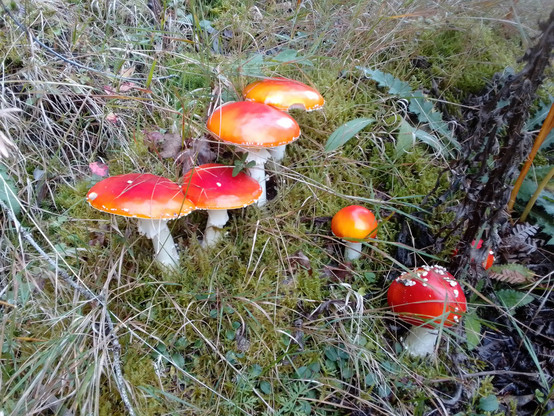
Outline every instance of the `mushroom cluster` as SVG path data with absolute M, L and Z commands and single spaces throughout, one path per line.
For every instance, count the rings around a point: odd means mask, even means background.
M 249 175 L 256 179 L 262 188 L 262 194 L 256 203 L 259 207 L 263 206 L 267 203 L 266 190 L 266 179 L 265 164 L 270 157 L 276 162 L 280 162 L 284 157 L 286 145 L 298 139 L 301 133 L 299 125 L 286 111 L 295 108 L 301 108 L 310 111 L 322 108 L 324 104 L 324 98 L 316 90 L 300 82 L 282 78 L 269 78 L 252 83 L 246 86 L 243 91 L 244 101 L 226 103 L 215 109 L 208 119 L 207 128 L 214 137 L 224 142 L 237 146 L 239 150 L 247 153 L 246 162 L 254 162 L 255 166 L 248 170 Z

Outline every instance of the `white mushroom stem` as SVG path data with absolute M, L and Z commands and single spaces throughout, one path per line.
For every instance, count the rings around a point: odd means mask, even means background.
M 282 145 L 272 148 L 268 149 L 272 159 L 273 159 L 275 163 L 280 163 L 283 159 L 285 155 L 287 145 Z
M 162 265 L 169 268 L 177 268 L 179 263 L 179 256 L 173 239 L 170 233 L 166 220 L 138 219 L 138 229 L 141 234 L 153 240 L 156 260 Z
M 345 241 L 346 246 L 345 251 L 345 259 L 349 261 L 357 260 L 361 255 L 362 247 L 362 243 L 360 242 L 355 242 Z
M 248 169 L 248 174 L 259 183 L 262 189 L 262 193 L 260 197 L 257 202 L 257 205 L 260 207 L 265 205 L 267 201 L 266 190 L 266 179 L 265 164 L 270 156 L 269 152 L 265 149 L 261 148 L 262 149 L 249 149 L 246 160 L 247 163 L 253 161 L 255 162 L 255 166 Z
M 204 238 L 202 242 L 202 247 L 207 248 L 211 247 L 221 240 L 222 236 L 222 229 L 225 225 L 229 219 L 229 216 L 227 210 L 208 210 L 208 219 L 206 227 L 204 234 Z
M 422 357 L 433 354 L 439 331 L 434 328 L 427 328 L 423 326 L 412 326 L 410 329 L 409 334 L 404 341 L 403 345 L 410 355 L 415 356 Z

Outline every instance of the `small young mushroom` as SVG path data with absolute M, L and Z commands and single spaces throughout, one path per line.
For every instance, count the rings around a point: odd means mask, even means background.
M 293 142 L 300 136 L 300 129 L 297 122 L 287 114 L 267 105 L 254 102 L 243 101 L 227 103 L 217 108 L 209 117 L 207 123 L 207 128 L 214 136 L 223 141 L 237 146 L 247 153 L 247 162 L 254 161 L 256 166 L 248 169 L 248 174 L 257 181 L 262 188 L 262 194 L 257 203 L 259 207 L 267 203 L 266 190 L 266 175 L 264 166 L 270 155 L 267 149 L 273 148 Z
M 202 165 L 192 169 L 184 175 L 182 189 L 187 198 L 195 204 L 197 209 L 208 211 L 208 219 L 202 243 L 202 247 L 210 247 L 216 244 L 222 237 L 221 229 L 225 226 L 229 218 L 227 210 L 232 209 L 243 208 L 256 202 L 262 193 L 262 189 L 258 182 L 241 171 L 233 177 L 233 167 L 213 163 Z
M 332 231 L 335 236 L 345 240 L 346 245 L 345 254 L 345 258 L 350 261 L 358 259 L 361 255 L 362 246 L 362 242 L 371 238 L 375 238 L 377 234 L 378 223 L 373 213 L 368 209 L 364 207 L 356 205 L 352 205 L 343 208 L 336 213 L 332 219 L 331 226 Z
M 185 197 L 180 186 L 166 178 L 150 174 L 131 173 L 109 177 L 95 184 L 87 194 L 86 200 L 92 207 L 111 214 L 137 218 L 139 232 L 152 239 L 156 255 L 156 260 L 163 266 L 175 268 L 178 264 L 179 258 L 177 250 L 167 225 L 167 221 L 187 215 L 195 208 L 194 204 Z
M 451 274 L 443 267 L 435 265 L 436 266 L 424 266 L 403 274 L 393 281 L 388 290 L 388 303 L 394 312 L 398 314 L 399 318 L 412 325 L 410 332 L 404 342 L 404 346 L 411 355 L 418 356 L 424 356 L 433 353 L 439 331 L 436 327 L 442 325 L 449 327 L 460 322 L 461 315 L 467 311 L 466 298 L 459 284 Z
M 475 263 L 475 258 L 482 258 L 481 256 L 485 254 L 482 251 L 483 240 L 481 238 L 478 242 L 472 241 L 471 246 L 472 256 L 471 254 L 470 261 L 471 263 Z M 496 259 L 493 251 L 489 248 L 487 250 L 486 257 L 481 264 L 484 270 L 488 270 L 494 263 Z M 458 253 L 458 249 L 455 249 L 453 254 L 455 257 Z
M 321 109 L 324 106 L 325 100 L 318 91 L 298 81 L 280 77 L 278 78 L 269 78 L 256 81 L 246 86 L 243 90 L 243 96 L 246 101 L 253 101 L 269 105 L 283 111 L 288 111 L 296 108 L 303 109 L 308 112 Z M 275 162 L 279 162 L 284 158 L 286 145 L 284 145 L 269 150 Z

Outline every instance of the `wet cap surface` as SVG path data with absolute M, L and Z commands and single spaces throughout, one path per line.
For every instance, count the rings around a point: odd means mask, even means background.
M 289 115 L 270 106 L 255 102 L 242 101 L 225 104 L 217 108 L 208 119 L 207 128 L 216 136 L 223 141 L 247 147 L 264 147 L 269 148 L 284 145 L 292 142 L 300 137 L 300 129 L 298 123 Z
M 109 177 L 95 184 L 89 191 L 86 199 L 91 206 L 102 211 L 117 215 L 147 219 L 172 219 L 187 215 L 195 208 L 193 203 L 185 197 L 179 185 L 166 178 L 150 174 L 131 173 Z

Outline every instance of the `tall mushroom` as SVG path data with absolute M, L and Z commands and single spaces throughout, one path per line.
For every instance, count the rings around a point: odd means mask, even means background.
M 240 172 L 233 177 L 233 167 L 213 163 L 202 165 L 192 169 L 183 176 L 183 193 L 195 204 L 197 209 L 208 210 L 208 219 L 202 244 L 206 248 L 215 245 L 221 238 L 222 234 L 221 230 L 225 225 L 229 218 L 227 210 L 232 209 L 243 208 L 257 201 L 262 193 L 262 189 L 258 182 L 244 173 Z
M 176 268 L 180 258 L 166 222 L 189 214 L 195 207 L 193 203 L 185 197 L 180 186 L 166 178 L 150 174 L 130 173 L 109 177 L 95 184 L 87 194 L 86 200 L 92 207 L 111 214 L 137 218 L 139 232 L 152 239 L 157 261 L 164 266 Z
M 252 101 L 266 104 L 276 108 L 282 111 L 288 111 L 291 109 L 303 109 L 308 112 L 321 109 L 324 106 L 325 100 L 317 90 L 297 81 L 285 78 L 277 77 L 279 78 L 269 78 L 253 82 L 246 86 L 243 90 L 243 96 L 246 101 Z M 269 150 L 275 162 L 279 162 L 284 158 L 286 144 Z
M 357 205 L 352 205 L 343 208 L 336 213 L 332 219 L 331 226 L 332 231 L 335 236 L 340 238 L 345 241 L 346 246 L 345 253 L 345 258 L 350 261 L 358 259 L 361 255 L 362 246 L 362 242 L 366 241 L 371 238 L 375 238 L 377 234 L 378 223 L 373 213 L 367 208 Z
M 443 267 L 435 265 L 436 266 L 424 266 L 403 274 L 393 281 L 388 290 L 387 296 L 389 305 L 399 318 L 412 325 L 410 332 L 404 342 L 405 349 L 412 355 L 417 356 L 424 356 L 433 353 L 438 335 L 438 326 L 450 327 L 460 322 L 461 315 L 466 312 L 467 308 L 465 295 L 456 279 Z
M 300 135 L 300 129 L 297 122 L 287 114 L 267 105 L 259 103 L 242 101 L 227 103 L 217 108 L 209 117 L 207 123 L 207 128 L 214 136 L 223 141 L 237 146 L 247 153 L 246 162 L 255 161 L 255 166 L 247 171 L 262 187 L 262 194 L 257 203 L 259 207 L 267 203 L 266 190 L 266 183 L 265 163 L 269 157 L 268 149 L 274 148 L 295 141 Z

